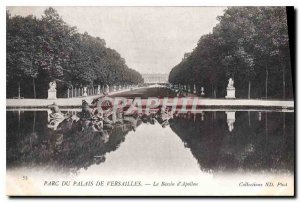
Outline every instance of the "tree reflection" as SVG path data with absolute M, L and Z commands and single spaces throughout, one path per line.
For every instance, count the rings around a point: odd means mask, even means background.
M 257 171 L 272 170 L 276 171 L 281 170 L 293 171 L 294 163 L 294 113 L 252 112 L 251 117 L 247 111 L 212 112 L 202 111 L 196 113 L 188 112 L 177 112 L 165 107 L 149 111 L 127 113 L 122 110 L 104 112 L 96 108 L 90 108 L 84 101 L 80 112 L 64 112 L 50 107 L 48 113 L 40 112 L 24 112 L 20 119 L 21 127 L 15 127 L 14 120 L 20 118 L 14 113 L 7 113 L 7 168 L 18 166 L 53 166 L 57 169 L 74 172 L 82 168 L 86 169 L 91 165 L 105 162 L 106 154 L 116 150 L 125 139 L 126 135 L 131 131 L 135 131 L 140 124 L 160 124 L 162 128 L 170 127 L 179 137 L 197 160 L 201 170 L 208 172 L 242 170 Z
M 112 151 L 116 150 L 124 140 L 129 131 L 134 130 L 141 122 L 138 117 L 124 117 L 122 123 L 115 121 L 105 121 L 105 119 L 100 119 L 99 114 L 89 114 L 92 116 L 87 116 L 86 109 L 83 108 L 81 112 L 77 113 L 63 113 L 50 110 L 48 114 L 40 112 L 37 114 L 39 122 L 37 129 L 39 136 L 34 136 L 35 133 L 27 130 L 27 127 L 23 127 L 21 131 L 15 130 L 12 124 L 8 124 L 7 141 L 8 141 L 7 150 L 7 168 L 17 166 L 27 166 L 50 165 L 61 170 L 76 171 L 82 168 L 87 168 L 93 164 L 99 164 L 105 161 L 105 154 Z M 31 113 L 25 113 L 24 118 L 28 124 L 32 120 Z M 14 117 L 8 117 L 11 121 Z M 112 117 L 109 115 L 108 119 Z M 23 135 L 18 135 L 20 133 Z
M 7 168 L 17 166 L 36 166 L 40 165 L 47 166 L 53 166 L 58 169 L 75 172 L 82 168 L 86 169 L 93 164 L 99 164 L 105 161 L 105 157 L 106 153 L 116 150 L 121 143 L 125 141 L 125 136 L 131 131 L 135 131 L 138 126 L 143 122 L 153 124 L 156 122 L 160 123 L 162 127 L 166 127 L 170 118 L 170 111 L 165 108 L 147 113 L 138 113 L 137 111 L 130 114 L 126 114 L 120 109 L 117 111 L 106 111 L 105 113 L 97 108 L 90 108 L 87 102 L 83 101 L 81 112 L 63 112 L 54 104 L 50 106 L 47 113 L 39 112 L 34 112 L 34 117 L 31 116 L 32 113 L 25 113 L 24 118 L 26 122 L 26 126 L 16 130 L 11 122 L 8 123 L 7 140 L 8 140 L 7 151 Z M 28 130 L 28 126 L 33 120 L 33 131 Z M 15 114 L 8 114 L 7 120 L 14 120 L 14 117 L 8 117 Z M 34 120 L 39 120 L 37 126 Z M 20 133 L 22 135 L 15 135 Z
M 204 120 L 197 113 L 195 122 L 188 119 L 184 116 L 178 116 L 170 121 L 171 128 L 181 139 L 184 143 L 186 147 L 190 148 L 193 155 L 197 160 L 202 170 L 211 172 L 241 170 L 257 171 L 270 170 L 284 170 L 293 171 L 294 163 L 294 136 L 293 128 L 294 126 L 293 113 L 270 113 L 266 114 L 262 117 L 257 111 L 255 115 L 249 116 L 247 112 L 236 112 L 235 127 L 231 132 L 226 123 L 227 118 L 224 112 L 216 112 L 216 120 L 213 117 L 214 112 L 205 112 L 205 117 L 210 117 Z M 248 125 L 251 117 L 251 127 Z M 259 120 L 265 118 L 265 122 Z M 289 134 L 288 137 L 283 134 Z M 264 124 L 268 121 L 268 125 Z

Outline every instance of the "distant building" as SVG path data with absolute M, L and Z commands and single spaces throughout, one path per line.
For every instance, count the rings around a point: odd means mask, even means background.
M 191 52 L 187 52 L 189 53 L 185 53 L 183 59 L 181 60 L 186 60 L 191 54 Z
M 143 80 L 144 78 L 144 83 L 148 84 L 161 83 L 168 83 L 168 78 L 169 74 L 142 74 Z

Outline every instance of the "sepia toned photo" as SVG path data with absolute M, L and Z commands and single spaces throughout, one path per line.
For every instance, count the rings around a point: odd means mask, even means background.
M 294 102 L 295 91 L 294 30 L 294 7 L 259 7 L 159 7 L 49 6 L 45 7 L 31 6 L 6 6 L 6 195 L 11 196 L 232 196 L 295 196 L 295 125 Z

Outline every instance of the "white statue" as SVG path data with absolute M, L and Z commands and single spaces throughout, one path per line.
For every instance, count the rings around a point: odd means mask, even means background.
M 49 83 L 49 90 L 52 91 L 56 91 L 56 81 L 53 81 Z
M 49 83 L 48 95 L 48 99 L 57 99 L 56 94 L 57 90 L 56 89 L 56 81 L 53 81 Z
M 100 85 L 98 85 L 97 90 L 97 94 L 100 95 L 101 93 L 101 89 Z
M 229 78 L 228 83 L 227 89 L 228 88 L 234 88 L 234 82 L 232 78 Z
M 201 96 L 204 96 L 205 95 L 204 91 L 204 87 L 201 87 Z
M 194 86 L 193 93 L 196 94 L 197 93 L 195 83 Z
M 87 96 L 87 87 L 83 87 L 83 95 L 81 96 Z
M 234 99 L 235 97 L 235 91 L 234 82 L 232 78 L 229 78 L 228 82 L 227 91 L 227 95 L 224 97 L 227 99 Z
M 105 87 L 105 93 L 109 93 L 110 89 L 109 90 L 109 85 L 106 84 Z

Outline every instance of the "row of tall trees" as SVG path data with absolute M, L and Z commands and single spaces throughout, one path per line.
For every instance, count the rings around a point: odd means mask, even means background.
M 6 15 L 7 25 L 7 97 L 17 96 L 17 90 L 20 85 L 21 89 L 21 96 L 25 97 L 42 98 L 47 96 L 48 85 L 49 81 L 55 80 L 57 84 L 58 93 L 62 94 L 66 93 L 66 88 L 72 87 L 91 86 L 109 84 L 137 84 L 143 82 L 142 76 L 136 71 L 127 67 L 125 61 L 118 52 L 111 48 L 107 48 L 104 40 L 98 37 L 91 36 L 87 33 L 82 34 L 77 31 L 76 27 L 72 27 L 66 24 L 56 10 L 50 7 L 44 11 L 44 15 L 40 19 L 33 16 L 21 17 L 23 16 L 11 16 L 8 10 Z
M 293 98 L 293 90 L 290 55 L 286 7 L 229 7 L 224 11 L 224 15 L 218 17 L 219 23 L 213 28 L 213 32 L 203 36 L 199 40 L 197 46 L 188 57 L 184 59 L 170 71 L 169 81 L 174 84 L 196 85 L 198 90 L 202 85 L 205 89 L 206 95 L 210 97 L 224 97 L 226 93 L 226 86 L 230 77 L 234 79 L 236 90 L 236 96 L 242 98 L 264 98 L 289 99 Z

